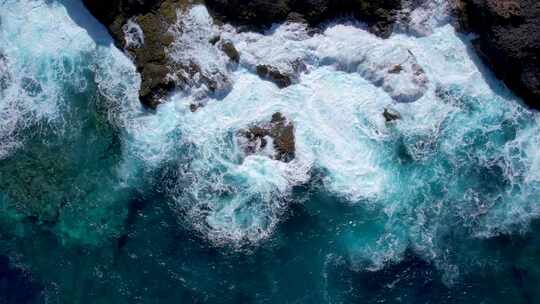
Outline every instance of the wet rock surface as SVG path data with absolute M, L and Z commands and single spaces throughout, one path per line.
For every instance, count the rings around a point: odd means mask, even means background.
M 228 56 L 231 61 L 235 63 L 239 63 L 240 59 L 240 55 L 234 45 L 231 41 L 222 41 L 219 46 L 222 51 Z
M 261 28 L 268 26 L 273 23 L 283 21 L 293 16 L 292 20 L 304 20 L 310 24 L 315 25 L 329 19 L 345 15 L 352 15 L 358 19 L 367 23 L 370 31 L 375 34 L 382 37 L 387 37 L 391 34 L 393 25 L 396 20 L 396 15 L 401 6 L 401 0 L 344 0 L 340 1 L 322 0 L 207 0 L 206 5 L 213 11 L 215 16 L 224 21 Z
M 97 19 L 106 26 L 118 47 L 125 50 L 133 59 L 142 80 L 139 94 L 142 103 L 146 106 L 153 109 L 160 103 L 160 99 L 166 96 L 175 86 L 175 82 L 169 74 L 180 75 L 182 71 L 187 71 L 188 75 L 193 73 L 193 69 L 177 66 L 171 63 L 166 53 L 166 49 L 172 44 L 174 38 L 169 30 L 170 26 L 177 21 L 177 9 L 185 9 L 189 1 L 181 0 L 126 0 L 102 1 L 83 0 L 84 4 Z M 126 25 L 131 22 L 142 30 L 141 43 L 129 44 L 126 36 L 134 33 Z
M 295 146 L 294 127 L 292 123 L 280 113 L 278 112 L 273 114 L 270 122 L 250 127 L 246 130 L 242 130 L 238 132 L 240 145 L 244 150 L 247 155 L 259 153 L 265 150 L 271 141 L 274 150 L 273 159 L 280 160 L 284 162 L 289 162 L 293 160 L 295 156 Z
M 284 88 L 298 82 L 298 78 L 302 72 L 306 71 L 307 68 L 302 59 L 299 58 L 287 63 L 285 67 L 281 69 L 275 66 L 268 64 L 260 64 L 255 67 L 255 71 L 260 78 L 270 81 L 274 83 L 280 88 Z
M 192 1 L 186 0 L 115 0 L 106 2 L 100 1 L 84 0 L 83 2 L 94 16 L 108 28 L 118 48 L 124 49 L 133 60 L 141 76 L 140 101 L 149 108 L 154 110 L 170 92 L 176 88 L 184 89 L 192 87 L 205 88 L 201 96 L 207 94 L 223 94 L 231 86 L 225 70 L 213 67 L 208 71 L 202 69 L 207 64 L 191 60 L 181 61 L 171 58 L 171 52 L 177 53 L 187 44 L 183 41 L 175 41 L 175 35 L 180 35 L 184 32 L 194 31 L 181 22 L 183 17 L 181 13 L 194 4 L 205 4 L 213 14 L 214 18 L 223 21 L 246 25 L 252 29 L 265 27 L 274 22 L 286 21 L 307 23 L 313 25 L 335 17 L 351 14 L 367 23 L 370 31 L 382 37 L 390 36 L 401 2 L 397 0 L 365 1 L 361 0 L 334 1 L 322 0 L 281 0 L 277 1 L 257 0 L 253 1 L 235 0 L 231 1 L 223 0 Z M 259 64 L 255 68 L 258 75 L 277 84 L 281 88 L 294 84 L 302 65 L 294 66 L 290 72 L 265 64 Z M 231 68 L 240 61 L 240 54 L 230 40 L 210 36 L 207 42 L 210 46 L 217 48 L 226 55 L 233 65 L 226 65 Z
M 516 94 L 522 97 L 529 106 L 540 110 L 540 2 L 536 0 L 455 0 L 454 5 L 459 24 L 458 25 L 461 30 L 478 34 L 478 38 L 474 40 L 474 48 L 479 55 L 493 70 L 497 77 L 503 80 L 510 89 L 514 90 Z
M 386 122 L 390 122 L 401 119 L 401 117 L 400 113 L 395 110 L 387 108 L 385 108 L 382 115 L 385 119 Z
M 273 82 L 280 88 L 284 88 L 291 85 L 292 83 L 291 75 L 280 71 L 278 68 L 268 65 L 258 65 L 256 68 L 256 73 L 262 78 Z

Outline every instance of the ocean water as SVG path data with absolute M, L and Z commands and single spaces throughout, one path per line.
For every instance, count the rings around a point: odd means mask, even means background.
M 482 63 L 471 48 L 470 37 L 454 32 L 443 0 L 424 5 L 411 13 L 411 23 L 400 24 L 386 41 L 369 34 L 361 23 L 341 19 L 328 24 L 316 34 L 297 24 L 277 24 L 265 33 L 237 32 L 232 26 L 215 26 L 203 5 L 180 13 L 181 23 L 170 28 L 177 38 L 168 53 L 174 61 L 198 63 L 202 68 L 187 91 L 173 93 L 155 112 L 145 110 L 137 100 L 140 79 L 130 59 L 114 45 L 106 30 L 88 13 L 80 1 L 0 0 L 0 291 L 1 303 L 540 303 L 540 114 L 526 108 Z M 296 156 L 289 164 L 271 159 L 272 149 L 246 156 L 237 138 L 238 131 L 267 120 L 278 111 L 294 125 Z M 293 85 L 283 89 L 255 75 L 257 64 L 267 64 L 293 74 Z M 234 43 L 242 58 L 233 66 L 209 39 L 216 35 Z M 127 43 L 135 47 L 145 42 L 136 22 L 129 21 Z M 382 113 L 387 109 L 400 113 L 401 119 L 387 123 Z M 215 80 L 219 88 L 213 94 L 197 77 Z M 294 68 L 299 62 L 306 66 L 300 73 Z M 204 105 L 191 113 L 190 104 Z M 399 64 L 401 73 L 388 73 Z

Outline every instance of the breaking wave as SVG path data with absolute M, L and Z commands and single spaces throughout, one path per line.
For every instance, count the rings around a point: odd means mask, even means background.
M 128 58 L 113 46 L 104 33 L 97 38 L 77 24 L 69 9 L 73 2 L 35 1 L 3 1 L 1 10 L 0 105 L 0 161 L 10 162 L 16 152 L 30 148 L 26 142 L 46 126 L 58 139 L 68 135 L 81 117 L 69 117 L 77 95 L 99 93 L 107 128 L 120 142 L 115 158 L 104 162 L 90 158 L 101 165 L 88 177 L 113 176 L 102 184 L 85 189 L 86 178 L 72 179 L 73 171 L 65 173 L 81 192 L 52 208 L 60 208 L 58 230 L 69 239 L 84 239 L 92 235 L 92 243 L 121 234 L 129 192 L 148 184 L 145 178 L 164 177 L 151 185 L 164 191 L 165 199 L 182 223 L 216 245 L 255 246 L 271 237 L 294 203 L 310 204 L 309 197 L 296 198 L 293 191 L 301 186 L 316 188 L 337 198 L 334 203 L 363 207 L 374 215 L 372 221 L 362 224 L 353 220 L 335 241 L 344 246 L 355 268 L 377 270 L 390 261 L 398 261 L 410 248 L 445 272 L 449 283 L 459 274 L 460 265 L 447 248 L 460 245 L 446 241 L 457 234 L 467 244 L 479 239 L 525 231 L 531 220 L 540 217 L 540 116 L 526 108 L 471 54 L 469 38 L 455 32 L 443 10 L 433 17 L 440 6 L 424 6 L 411 13 L 411 27 L 403 27 L 385 41 L 372 35 L 359 23 L 351 21 L 327 24 L 320 33 L 311 33 L 301 24 L 282 23 L 263 33 L 239 32 L 227 25 L 215 26 L 203 5 L 194 7 L 179 18 L 183 23 L 171 29 L 177 39 L 168 53 L 178 63 L 190 62 L 201 67 L 199 76 L 217 80 L 219 94 L 209 94 L 206 87 L 174 94 L 152 114 L 143 109 L 136 98 L 140 80 Z M 297 156 L 288 164 L 259 154 L 245 155 L 236 138 L 239 130 L 268 120 L 277 111 L 293 122 Z M 291 86 L 282 89 L 256 75 L 256 65 L 271 65 L 294 80 Z M 209 42 L 216 35 L 233 43 L 240 53 L 239 65 L 231 65 L 218 47 Z M 128 46 L 145 42 L 138 27 L 128 22 Z M 15 197 L 12 184 L 3 184 L 0 197 Z M 400 119 L 387 122 L 384 111 L 398 112 Z M 203 107 L 192 113 L 190 105 L 203 98 Z M 78 223 L 77 212 L 94 210 Z M 70 156 L 73 163 L 89 164 L 82 157 Z M 92 204 L 73 209 L 79 198 Z M 116 211 L 120 219 L 111 219 L 110 210 Z M 293 66 L 300 63 L 306 67 L 300 71 Z M 100 128 L 88 132 L 100 135 Z

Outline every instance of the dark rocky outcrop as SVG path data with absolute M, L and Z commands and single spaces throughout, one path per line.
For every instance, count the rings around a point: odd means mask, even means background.
M 295 156 L 295 145 L 294 128 L 293 124 L 284 117 L 281 113 L 278 112 L 273 114 L 270 122 L 254 126 L 239 132 L 239 141 L 246 154 L 252 154 L 260 152 L 266 148 L 268 144 L 268 139 L 272 140 L 275 153 L 272 158 L 285 162 L 289 162 L 293 160 Z
M 518 95 L 522 97 L 529 106 L 540 110 L 540 1 L 536 0 L 455 0 L 455 11 L 457 15 L 460 29 L 467 32 L 471 31 L 478 34 L 478 38 L 473 41 L 474 47 L 479 56 L 492 68 L 496 76 L 504 81 Z
M 206 4 L 213 12 L 216 18 L 229 22 L 261 28 L 263 28 L 275 22 L 280 22 L 287 19 L 298 20 L 304 20 L 310 24 L 314 25 L 332 18 L 345 15 L 352 16 L 367 23 L 370 31 L 382 37 L 387 37 L 391 34 L 393 25 L 396 20 L 396 16 L 401 6 L 401 0 L 343 0 L 339 1 L 327 0 L 206 0 Z
M 302 72 L 306 71 L 307 67 L 301 59 L 297 59 L 287 64 L 286 68 L 280 69 L 274 66 L 266 64 L 260 64 L 255 67 L 255 71 L 260 78 L 273 82 L 280 88 L 284 88 L 289 86 L 297 82 L 299 77 Z
M 382 115 L 385 119 L 386 122 L 390 122 L 401 119 L 401 117 L 400 113 L 392 109 L 385 108 Z
M 239 63 L 240 59 L 240 55 L 234 45 L 231 41 L 222 41 L 219 46 L 222 51 L 228 56 L 231 61 L 235 63 Z
M 185 8 L 189 2 L 185 0 L 117 0 L 105 1 L 83 0 L 84 4 L 97 19 L 106 26 L 118 47 L 127 51 L 133 59 L 142 80 L 139 94 L 142 103 L 150 108 L 155 108 L 163 97 L 176 86 L 173 78 L 182 78 L 180 71 L 188 71 L 187 75 L 195 73 L 193 67 L 181 67 L 171 63 L 165 51 L 173 43 L 173 37 L 169 30 L 170 26 L 175 23 L 177 18 L 176 11 L 180 8 Z M 132 21 L 139 26 L 144 36 L 144 44 L 134 46 L 126 45 L 126 25 L 128 21 Z M 172 74 L 177 77 L 168 77 Z
M 292 76 L 286 73 L 279 71 L 279 69 L 269 65 L 257 65 L 256 68 L 256 73 L 262 78 L 273 82 L 280 88 L 284 88 L 292 84 Z
M 345 0 L 341 1 L 319 0 L 158 0 L 115 0 L 105 1 L 83 0 L 84 4 L 97 19 L 106 26 L 118 47 L 125 50 L 133 60 L 142 79 L 139 95 L 141 102 L 153 110 L 169 92 L 177 87 L 184 89 L 191 86 L 204 85 L 210 92 L 223 91 L 219 82 L 224 79 L 212 79 L 205 74 L 195 62 L 174 62 L 167 53 L 175 43 L 173 35 L 170 30 L 172 25 L 178 24 L 177 9 L 185 9 L 194 3 L 204 3 L 218 20 L 247 25 L 252 28 L 263 28 L 273 23 L 287 20 L 291 22 L 305 22 L 313 25 L 341 15 L 354 16 L 368 24 L 370 31 L 382 37 L 389 36 L 396 18 L 396 14 L 400 7 L 400 0 Z M 273 81 L 280 87 L 285 87 L 294 82 L 297 73 L 295 67 L 290 71 L 281 71 L 274 67 L 266 65 L 256 66 L 256 71 L 261 77 Z M 232 43 L 228 41 L 223 41 L 218 37 L 213 37 L 209 42 L 223 51 L 230 59 L 232 63 L 239 63 L 240 55 Z M 199 79 L 200 84 L 193 84 L 193 79 Z

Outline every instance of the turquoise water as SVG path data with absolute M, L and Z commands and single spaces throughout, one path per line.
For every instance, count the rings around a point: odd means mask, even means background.
M 535 303 L 540 301 L 540 152 L 540 115 L 527 109 L 483 66 L 470 48 L 469 37 L 457 35 L 444 16 L 437 15 L 423 23 L 422 34 L 399 31 L 386 41 L 374 37 L 356 23 L 329 24 L 323 33 L 311 37 L 300 25 L 283 24 L 265 34 L 239 33 L 230 27 L 216 28 L 201 5 L 185 13 L 185 26 L 194 30 L 177 34 L 177 42 L 169 52 L 175 61 L 196 61 L 206 75 L 218 75 L 224 92 L 206 97 L 206 88 L 195 85 L 188 92 L 175 94 L 154 113 L 143 109 L 136 98 L 140 80 L 131 61 L 113 45 L 105 29 L 86 12 L 80 1 L 0 1 L 0 51 L 5 57 L 0 66 L 0 303 L 492 303 Z M 264 153 L 245 156 L 235 137 L 239 129 L 267 120 L 279 110 L 295 125 L 296 159 L 288 164 L 273 160 Z M 254 66 L 261 62 L 287 69 L 297 59 L 308 66 L 292 86 L 282 90 L 254 75 Z M 222 54 L 206 41 L 217 31 L 236 45 L 242 56 L 238 67 L 228 66 Z M 401 120 L 387 124 L 382 114 L 386 107 L 401 113 Z M 398 62 L 405 71 L 395 76 L 385 72 Z M 188 108 L 192 101 L 206 104 L 193 114 Z

